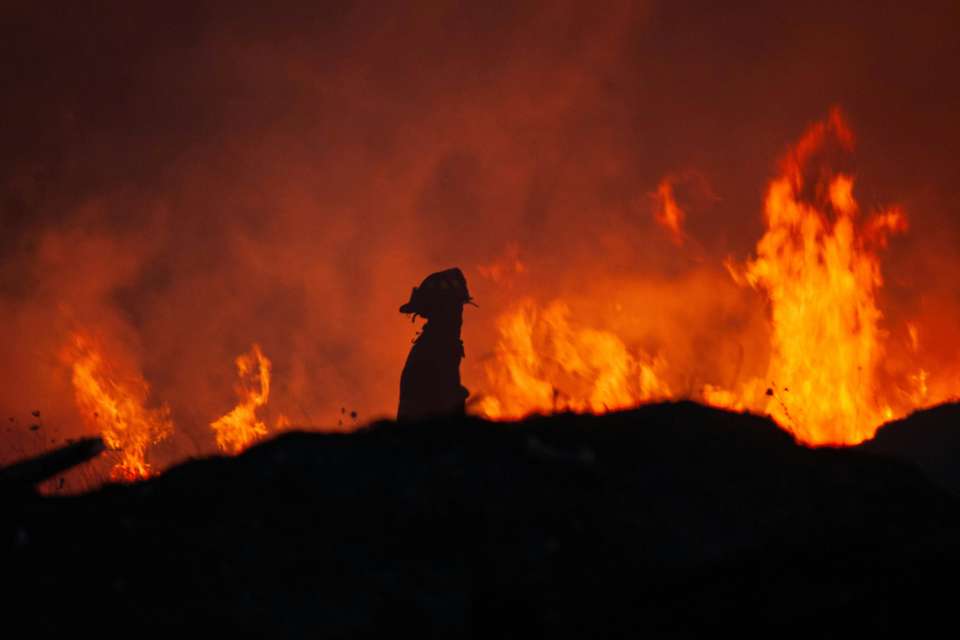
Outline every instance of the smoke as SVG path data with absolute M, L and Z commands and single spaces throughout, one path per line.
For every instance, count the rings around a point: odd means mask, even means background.
M 954 191 L 960 169 L 950 153 L 960 145 L 960 89 L 950 80 L 960 56 L 952 29 L 960 15 L 955 2 L 927 3 L 923 12 L 889 2 L 718 9 L 711 3 L 479 3 L 275 3 L 261 10 L 220 1 L 140 8 L 114 1 L 11 9 L 2 29 L 0 163 L 0 355 L 4 364 L 0 401 L 10 456 L 83 432 L 62 352 L 72 330 L 99 335 L 113 357 L 139 370 L 150 385 L 152 402 L 170 405 L 177 432 L 156 452 L 165 462 L 215 449 L 209 423 L 236 404 L 234 359 L 257 342 L 274 365 L 269 411 L 298 423 L 331 427 L 355 409 L 361 422 L 395 411 L 399 372 L 415 330 L 396 310 L 427 272 L 461 266 L 480 307 L 465 312 L 465 385 L 481 390 L 498 313 L 522 297 L 566 298 L 575 314 L 675 363 L 685 380 L 671 380 L 671 389 L 692 389 L 711 373 L 721 385 L 765 368 L 763 305 L 753 292 L 736 287 L 721 265 L 726 256 L 746 257 L 762 232 L 760 200 L 775 160 L 806 126 L 839 103 L 859 136 L 855 170 L 861 203 L 899 203 L 911 220 L 910 235 L 889 247 L 882 303 L 892 327 L 917 318 L 931 367 L 958 362 L 960 300 L 955 287 L 960 213 Z M 650 196 L 667 175 L 700 175 L 707 193 L 685 208 L 688 243 L 678 249 L 655 224 Z M 524 268 L 493 279 L 489 265 L 518 259 Z M 43 412 L 43 440 L 25 428 L 34 409 Z

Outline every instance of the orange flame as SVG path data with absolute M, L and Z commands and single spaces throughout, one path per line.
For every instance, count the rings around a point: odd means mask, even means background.
M 821 150 L 831 134 L 848 149 L 854 140 L 838 110 L 833 112 L 828 121 L 812 127 L 783 162 L 783 171 L 768 187 L 765 205 L 766 232 L 757 245 L 757 257 L 747 264 L 746 280 L 765 295 L 770 304 L 773 350 L 766 377 L 772 385 L 766 410 L 801 441 L 813 444 L 854 444 L 872 436 L 878 426 L 892 415 L 876 383 L 876 371 L 883 353 L 882 315 L 874 297 L 883 282 L 878 258 L 872 248 L 884 245 L 887 234 L 906 229 L 906 219 L 897 208 L 872 216 L 862 227 L 857 225 L 858 206 L 853 194 L 853 178 L 842 174 L 832 175 L 826 185 L 814 185 L 812 202 L 804 201 L 804 169 L 813 154 Z
M 257 409 L 266 405 L 269 399 L 270 385 L 271 362 L 262 352 L 258 344 L 254 344 L 250 353 L 237 356 L 236 363 L 240 382 L 236 389 L 240 401 L 233 410 L 210 424 L 215 433 L 217 445 L 220 450 L 234 454 L 239 453 L 268 433 L 266 424 L 256 416 Z
M 654 195 L 657 203 L 657 207 L 654 212 L 655 221 L 670 233 L 671 240 L 678 246 L 683 246 L 685 239 L 683 225 L 685 218 L 685 213 L 677 203 L 674 195 L 673 182 L 668 176 L 661 180 Z
M 669 388 L 659 378 L 658 372 L 665 364 L 640 353 L 631 353 L 619 337 L 610 332 L 579 326 L 570 321 L 570 309 L 563 302 L 555 302 L 541 309 L 533 301 L 527 301 L 498 320 L 499 341 L 495 351 L 495 360 L 486 366 L 486 372 L 495 393 L 481 398 L 477 409 L 480 414 L 492 419 L 513 419 L 536 413 L 567 411 L 600 413 L 670 396 Z
M 757 244 L 755 257 L 742 266 L 729 259 L 723 265 L 738 284 L 750 286 L 762 293 L 769 307 L 770 355 L 764 378 L 752 377 L 733 388 L 701 383 L 697 396 L 706 403 L 725 408 L 766 412 L 800 441 L 809 444 L 854 444 L 871 437 L 882 422 L 930 401 L 928 370 L 901 371 L 896 385 L 884 386 L 879 379 L 887 339 L 876 297 L 883 283 L 878 254 L 890 235 L 907 230 L 907 218 L 895 206 L 864 217 L 854 194 L 854 178 L 814 163 L 833 141 L 844 151 L 851 151 L 855 140 L 840 111 L 834 109 L 826 120 L 812 125 L 782 160 L 779 174 L 769 183 L 764 204 L 765 233 Z M 529 301 L 500 318 L 494 357 L 485 367 L 490 389 L 475 406 L 478 413 L 492 419 L 511 419 L 530 414 L 565 410 L 601 412 L 674 397 L 666 380 L 683 380 L 684 373 L 668 371 L 663 357 L 652 358 L 638 350 L 631 351 L 620 337 L 605 330 L 575 326 L 565 303 L 556 302 L 542 309 Z M 676 203 L 670 178 L 665 178 L 658 187 L 656 218 L 678 246 L 684 242 L 683 212 Z M 914 352 L 919 342 L 917 327 L 907 326 Z
M 148 447 L 168 437 L 173 431 L 169 408 L 165 406 L 153 410 L 145 407 L 150 388 L 139 373 L 119 374 L 103 357 L 100 348 L 89 338 L 80 334 L 73 334 L 72 347 L 67 353 L 72 363 L 72 380 L 76 403 L 83 420 L 88 427 L 99 432 L 109 448 L 120 452 L 121 458 L 112 470 L 111 479 L 122 481 L 133 481 L 149 477 L 153 471 L 145 459 Z

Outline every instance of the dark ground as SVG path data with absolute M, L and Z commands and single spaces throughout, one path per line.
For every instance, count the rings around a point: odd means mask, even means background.
M 599 417 L 558 416 L 514 424 L 490 424 L 474 419 L 408 425 L 380 424 L 351 435 L 285 434 L 239 456 L 191 461 L 141 485 L 107 487 L 86 496 L 44 498 L 10 493 L 1 528 L 3 580 L 13 593 L 4 598 L 3 629 L 26 625 L 31 637 L 89 632 L 95 637 L 208 632 L 226 636 L 339 638 L 379 636 L 521 638 L 704 636 L 730 629 L 810 638 L 918 633 L 928 625 L 953 623 L 960 549 L 960 476 L 953 462 L 960 437 L 960 405 L 940 407 L 884 428 L 875 441 L 853 450 L 806 449 L 767 420 L 679 402 Z

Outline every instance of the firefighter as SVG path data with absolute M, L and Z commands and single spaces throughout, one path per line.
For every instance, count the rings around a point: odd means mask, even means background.
M 430 274 L 418 287 L 413 288 L 409 301 L 398 309 L 401 313 L 412 314 L 412 319 L 421 316 L 427 320 L 420 334 L 414 341 L 401 375 L 398 420 L 416 420 L 439 415 L 464 415 L 465 402 L 470 392 L 461 384 L 459 366 L 464 353 L 461 331 L 464 304 L 473 303 L 463 274 L 458 267 Z

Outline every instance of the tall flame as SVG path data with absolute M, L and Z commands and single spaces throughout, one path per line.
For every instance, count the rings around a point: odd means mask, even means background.
M 233 410 L 210 424 L 215 433 L 217 445 L 220 450 L 234 454 L 241 452 L 253 443 L 267 434 L 266 423 L 257 418 L 256 411 L 267 404 L 270 391 L 271 362 L 262 352 L 258 344 L 254 344 L 250 352 L 239 356 L 235 361 L 240 381 L 236 389 L 240 401 Z
M 173 431 L 169 408 L 165 406 L 155 409 L 146 408 L 149 386 L 139 373 L 120 373 L 104 359 L 100 347 L 90 338 L 79 333 L 72 336 L 71 348 L 67 352 L 72 368 L 72 380 L 76 403 L 83 420 L 88 427 L 100 433 L 108 447 L 119 452 L 121 458 L 112 471 L 113 480 L 132 481 L 149 477 L 153 471 L 146 461 L 146 449 L 171 435 Z
M 858 205 L 853 195 L 853 177 L 836 173 L 810 189 L 812 202 L 804 201 L 805 169 L 813 154 L 821 150 L 831 135 L 848 149 L 854 140 L 839 111 L 834 111 L 827 122 L 812 126 L 784 161 L 782 173 L 769 184 L 765 202 L 766 232 L 757 245 L 757 257 L 748 263 L 745 275 L 750 284 L 764 293 L 770 304 L 772 331 L 772 355 L 767 374 L 772 388 L 766 410 L 801 441 L 813 444 L 854 444 L 872 436 L 879 425 L 893 416 L 876 382 L 877 367 L 883 354 L 883 336 L 875 294 L 883 282 L 875 247 L 882 247 L 888 234 L 906 229 L 906 219 L 897 208 L 881 212 L 857 226 Z

